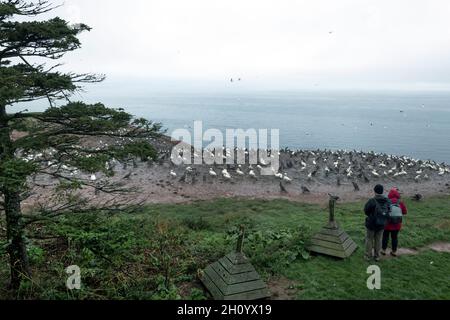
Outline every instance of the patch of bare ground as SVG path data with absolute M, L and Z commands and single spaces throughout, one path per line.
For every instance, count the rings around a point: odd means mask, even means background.
M 441 222 L 435 226 L 439 229 L 444 230 L 450 230 L 450 220 L 445 220 Z
M 208 294 L 204 287 L 202 285 L 199 281 L 195 281 L 193 282 L 185 282 L 178 286 L 180 296 L 184 299 L 189 299 L 193 298 L 192 296 L 193 292 L 196 288 L 199 292 L 205 292 L 205 294 Z
M 295 300 L 298 290 L 298 283 L 283 277 L 280 277 L 269 280 L 267 284 L 270 292 L 272 293 L 271 300 L 284 300 L 282 301 L 291 300 Z
M 397 256 L 401 257 L 402 256 L 406 256 L 417 255 L 424 251 L 429 250 L 430 250 L 441 253 L 450 253 L 450 243 L 444 242 L 437 242 L 432 244 L 418 249 L 406 248 L 399 248 L 397 252 Z M 388 249 L 387 254 L 384 258 L 385 259 L 389 259 L 393 258 L 390 253 L 392 252 Z
M 438 242 L 439 243 L 435 243 L 429 246 L 430 249 L 437 252 L 444 253 L 450 253 L 450 243 Z

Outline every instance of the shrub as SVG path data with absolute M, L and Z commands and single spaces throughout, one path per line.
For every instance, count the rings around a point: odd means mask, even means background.
M 256 266 L 272 274 L 278 273 L 282 269 L 291 263 L 299 259 L 308 260 L 310 257 L 306 247 L 308 233 L 305 227 L 301 226 L 295 229 L 285 229 L 276 231 L 272 230 L 256 231 L 248 231 L 244 245 L 245 252 Z M 228 234 L 227 240 L 231 243 L 236 243 L 239 233 L 237 228 L 232 228 Z

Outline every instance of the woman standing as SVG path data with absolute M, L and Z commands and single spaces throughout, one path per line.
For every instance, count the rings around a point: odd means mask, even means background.
M 407 208 L 404 203 L 400 201 L 401 197 L 399 190 L 395 188 L 390 191 L 388 197 L 392 203 L 392 209 L 391 216 L 386 227 L 383 235 L 382 248 L 381 254 L 386 256 L 386 250 L 387 250 L 390 238 L 392 239 L 392 249 L 391 254 L 393 257 L 397 257 L 398 243 L 398 235 L 402 228 L 403 216 L 408 214 Z

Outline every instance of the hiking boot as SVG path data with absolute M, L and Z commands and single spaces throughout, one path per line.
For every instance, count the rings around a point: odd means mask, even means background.
M 386 250 L 383 250 L 379 253 L 381 253 L 381 255 L 386 256 Z
M 394 257 L 398 257 L 397 253 L 395 252 L 391 252 L 391 256 Z

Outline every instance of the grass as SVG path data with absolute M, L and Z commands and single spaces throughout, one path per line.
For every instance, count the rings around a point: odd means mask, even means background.
M 219 200 L 178 205 L 152 205 L 134 214 L 74 216 L 62 218 L 51 224 L 36 226 L 28 231 L 30 240 L 30 252 L 34 273 L 33 281 L 26 282 L 15 297 L 5 290 L 9 270 L 5 253 L 0 257 L 0 298 L 51 299 L 206 299 L 206 294 L 197 279 L 197 271 L 234 249 L 239 224 L 247 227 L 245 250 L 262 276 L 272 284 L 289 282 L 294 289 L 290 291 L 290 298 L 303 299 L 450 299 L 450 254 L 436 252 L 426 249 L 416 255 L 383 261 L 379 264 L 382 271 L 382 290 L 368 291 L 366 284 L 368 263 L 363 260 L 364 218 L 362 211 L 363 203 L 338 204 L 337 220 L 361 248 L 349 259 L 341 260 L 320 256 L 309 256 L 305 249 L 308 239 L 327 222 L 327 207 L 279 200 L 269 201 L 234 199 Z M 439 197 L 420 202 L 407 202 L 410 212 L 400 236 L 400 246 L 410 248 L 424 248 L 435 242 L 450 242 L 450 197 Z M 79 265 L 82 271 L 82 291 L 67 291 L 65 268 L 71 265 Z

